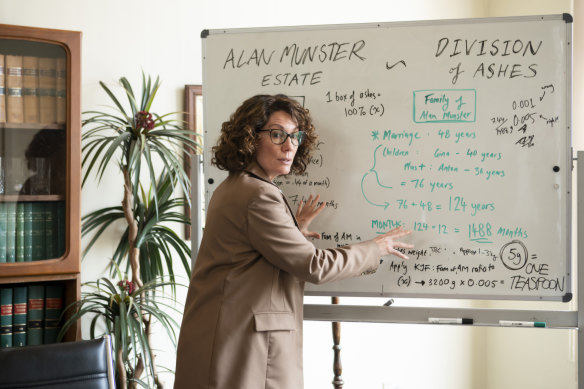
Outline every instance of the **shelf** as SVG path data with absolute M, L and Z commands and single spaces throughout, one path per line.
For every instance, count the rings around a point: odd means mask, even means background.
M 65 196 L 61 195 L 0 195 L 0 203 L 7 202 L 52 202 L 61 201 L 65 200 Z
M 23 283 L 50 282 L 56 281 L 79 280 L 79 273 L 71 273 L 71 274 L 43 275 L 33 275 L 1 278 L 2 284 L 10 284 L 8 285 Z M 0 269 L 13 265 L 21 265 L 24 263 L 0 263 Z M 33 264 L 39 262 L 46 262 L 50 260 L 45 261 L 26 262 L 25 264 Z M 55 261 L 54 259 L 49 261 Z
M 65 308 L 74 302 L 79 300 L 81 286 L 80 285 L 80 277 L 79 273 L 74 274 L 65 274 L 45 276 L 32 276 L 5 278 L 1 280 L 4 287 L 14 287 L 20 284 L 26 284 L 26 285 L 58 283 L 65 285 L 65 291 L 63 304 L 63 308 Z M 73 325 L 67 332 L 64 337 L 64 341 L 73 341 L 81 339 L 81 329 L 79 325 Z M 67 318 L 72 314 L 69 311 Z
M 36 130 L 34 131 L 43 130 L 66 130 L 66 124 L 46 123 L 0 123 L 0 129 L 4 129 L 27 130 Z

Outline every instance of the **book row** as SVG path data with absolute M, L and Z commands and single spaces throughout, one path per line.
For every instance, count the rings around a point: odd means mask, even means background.
M 17 347 L 22 346 L 55 343 L 61 327 L 61 317 L 64 307 L 64 284 L 39 284 L 21 285 L 17 286 L 0 288 L 0 347 Z
M 21 262 L 26 262 L 57 258 L 61 257 L 65 251 L 66 230 L 65 207 L 65 201 L 58 201 L 54 202 L 8 202 L 0 203 L 0 263 Z
M 0 123 L 41 123 L 46 124 L 65 123 L 67 107 L 66 100 L 67 75 L 65 58 L 50 58 L 31 56 L 5 55 L 0 52 Z

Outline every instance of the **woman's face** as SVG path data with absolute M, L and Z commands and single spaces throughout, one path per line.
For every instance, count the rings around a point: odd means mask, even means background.
M 256 160 L 266 173 L 271 181 L 280 175 L 287 175 L 290 171 L 298 146 L 293 144 L 291 138 L 287 137 L 283 144 L 278 145 L 273 143 L 270 136 L 270 131 L 260 131 L 256 155 Z M 266 130 L 277 129 L 285 131 L 288 135 L 298 131 L 297 124 L 294 120 L 288 113 L 281 111 L 277 111 L 271 115 L 262 130 Z

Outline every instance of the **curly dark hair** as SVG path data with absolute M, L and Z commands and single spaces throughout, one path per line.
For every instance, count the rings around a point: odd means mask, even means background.
M 222 170 L 230 171 L 230 173 L 243 170 L 256 159 L 258 132 L 256 131 L 263 129 L 269 118 L 275 112 L 283 111 L 290 115 L 296 122 L 299 130 L 305 133 L 302 141 L 297 150 L 290 172 L 298 175 L 305 171 L 310 159 L 310 152 L 314 149 L 317 138 L 309 111 L 300 105 L 297 101 L 282 94 L 275 95 L 256 95 L 243 102 L 239 108 L 231 115 L 230 120 L 223 123 L 217 144 L 212 149 L 213 158 L 210 162 Z

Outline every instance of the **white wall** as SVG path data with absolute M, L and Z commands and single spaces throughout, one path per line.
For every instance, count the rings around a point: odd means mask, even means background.
M 101 80 L 113 86 L 120 76 L 126 76 L 138 86 L 141 71 L 162 77 L 163 85 L 153 110 L 160 112 L 181 111 L 183 106 L 182 96 L 184 85 L 202 83 L 200 31 L 204 29 L 388 21 L 397 21 L 539 14 L 570 12 L 575 8 L 570 0 L 393 0 L 339 0 L 331 1 L 299 0 L 286 3 L 270 0 L 123 0 L 0 0 L 0 23 L 83 31 L 82 76 L 82 110 L 96 109 L 106 100 L 97 83 Z M 569 359 L 570 335 L 556 335 L 551 331 L 541 338 L 539 333 L 504 333 L 497 329 L 475 329 L 471 328 L 344 323 L 342 327 L 342 355 L 346 388 L 405 389 L 430 388 L 466 389 L 517 388 L 574 388 L 574 361 Z M 307 389 L 332 387 L 332 341 L 330 323 L 305 322 L 305 380 Z M 82 192 L 82 213 L 121 202 L 121 177 L 110 173 L 99 186 L 91 183 Z M 113 242 L 103 242 L 93 249 L 82 265 L 82 282 L 98 278 L 105 268 L 113 250 Z M 379 304 L 383 302 L 375 299 L 343 299 L 343 301 L 364 304 Z M 579 132 L 574 137 L 574 149 L 584 149 L 584 140 Z M 173 353 L 162 353 L 168 367 L 174 368 Z M 112 241 L 123 229 L 121 225 L 119 230 L 110 232 Z M 583 99 L 575 91 L 574 106 Z M 575 113 L 574 125 L 583 121 Z M 575 85 L 582 82 L 574 76 Z

